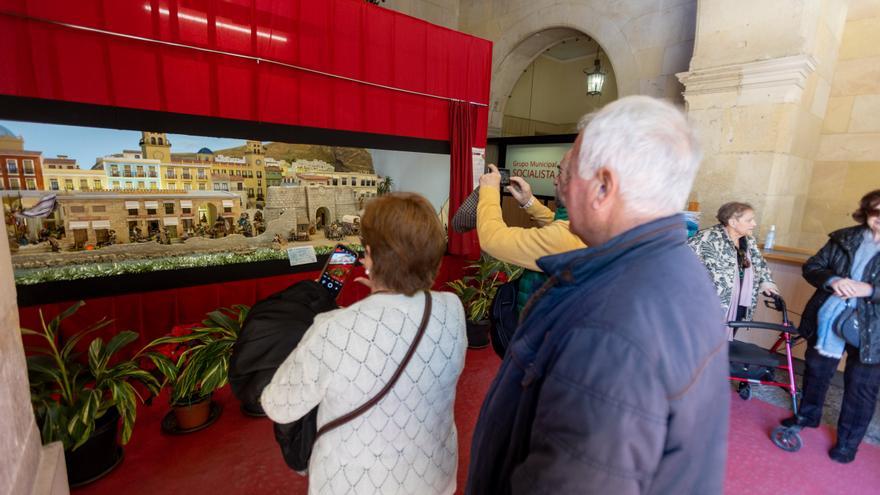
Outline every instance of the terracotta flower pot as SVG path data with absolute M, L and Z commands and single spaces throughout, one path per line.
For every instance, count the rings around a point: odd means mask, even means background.
M 209 418 L 211 410 L 211 395 L 204 397 L 197 397 L 190 400 L 182 401 L 172 405 L 176 420 L 178 429 L 183 430 L 187 430 L 195 428 L 205 423 Z

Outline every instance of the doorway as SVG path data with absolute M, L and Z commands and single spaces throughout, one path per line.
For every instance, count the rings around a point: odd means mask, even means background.
M 321 207 L 316 211 L 315 218 L 315 225 L 316 229 L 323 229 L 327 224 L 330 220 L 330 215 L 329 210 L 325 207 Z

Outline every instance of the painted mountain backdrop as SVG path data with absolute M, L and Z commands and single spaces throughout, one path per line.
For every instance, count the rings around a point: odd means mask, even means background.
M 367 173 L 374 173 L 371 154 L 365 149 L 302 144 L 292 144 L 277 142 L 269 142 L 264 145 L 267 156 L 280 160 L 285 160 L 292 162 L 298 159 L 307 160 L 321 160 L 334 166 L 337 171 L 345 171 Z M 214 150 L 215 153 L 233 157 L 244 157 L 245 146 L 218 150 Z

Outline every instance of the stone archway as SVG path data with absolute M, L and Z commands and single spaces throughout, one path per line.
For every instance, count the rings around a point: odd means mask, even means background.
M 490 96 L 489 135 L 500 135 L 507 100 L 520 76 L 529 64 L 548 48 L 568 38 L 586 35 L 598 41 L 610 60 L 616 75 L 618 97 L 639 93 L 640 79 L 638 65 L 628 41 L 616 23 L 596 14 L 602 10 L 586 5 L 570 5 L 565 9 L 546 9 L 536 21 L 535 16 L 528 16 L 503 28 L 504 34 L 495 43 L 493 54 L 493 72 Z
M 324 207 L 321 207 L 316 210 L 315 217 L 315 226 L 317 229 L 321 229 L 332 221 L 328 208 Z

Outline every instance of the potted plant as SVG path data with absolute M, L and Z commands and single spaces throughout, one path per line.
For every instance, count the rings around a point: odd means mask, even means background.
M 170 396 L 172 411 L 162 422 L 163 429 L 170 433 L 186 433 L 206 427 L 219 417 L 221 407 L 211 400 L 212 393 L 226 384 L 228 380 L 228 370 L 233 348 L 249 310 L 247 306 L 237 305 L 232 308 L 222 308 L 207 314 L 207 318 L 198 325 L 176 327 L 172 334 L 155 340 L 150 345 L 158 351 L 158 367 L 171 387 Z
M 488 317 L 494 297 L 499 286 L 519 276 L 523 269 L 498 260 L 484 253 L 479 260 L 467 267 L 470 274 L 447 284 L 460 298 L 464 306 L 467 319 L 468 345 L 472 348 L 479 348 L 486 347 L 489 343 L 488 333 L 490 325 Z
M 40 311 L 42 326 L 40 331 L 21 329 L 22 334 L 39 337 L 46 345 L 26 345 L 28 374 L 33 407 L 44 444 L 60 440 L 64 447 L 69 483 L 73 486 L 83 485 L 108 473 L 122 461 L 122 446 L 129 441 L 136 418 L 137 402 L 144 402 L 144 395 L 135 388 L 134 384 L 141 384 L 152 396 L 160 392 L 160 382 L 138 364 L 150 355 L 144 348 L 129 359 L 119 358 L 119 352 L 138 339 L 137 332 L 123 331 L 115 335 L 106 344 L 100 336 L 90 341 L 86 357 L 77 350 L 79 344 L 90 334 L 108 325 L 110 321 L 102 320 L 64 339 L 61 334 L 61 323 L 86 303 L 80 300 L 46 323 Z M 117 436 L 120 419 L 122 428 L 117 444 Z

